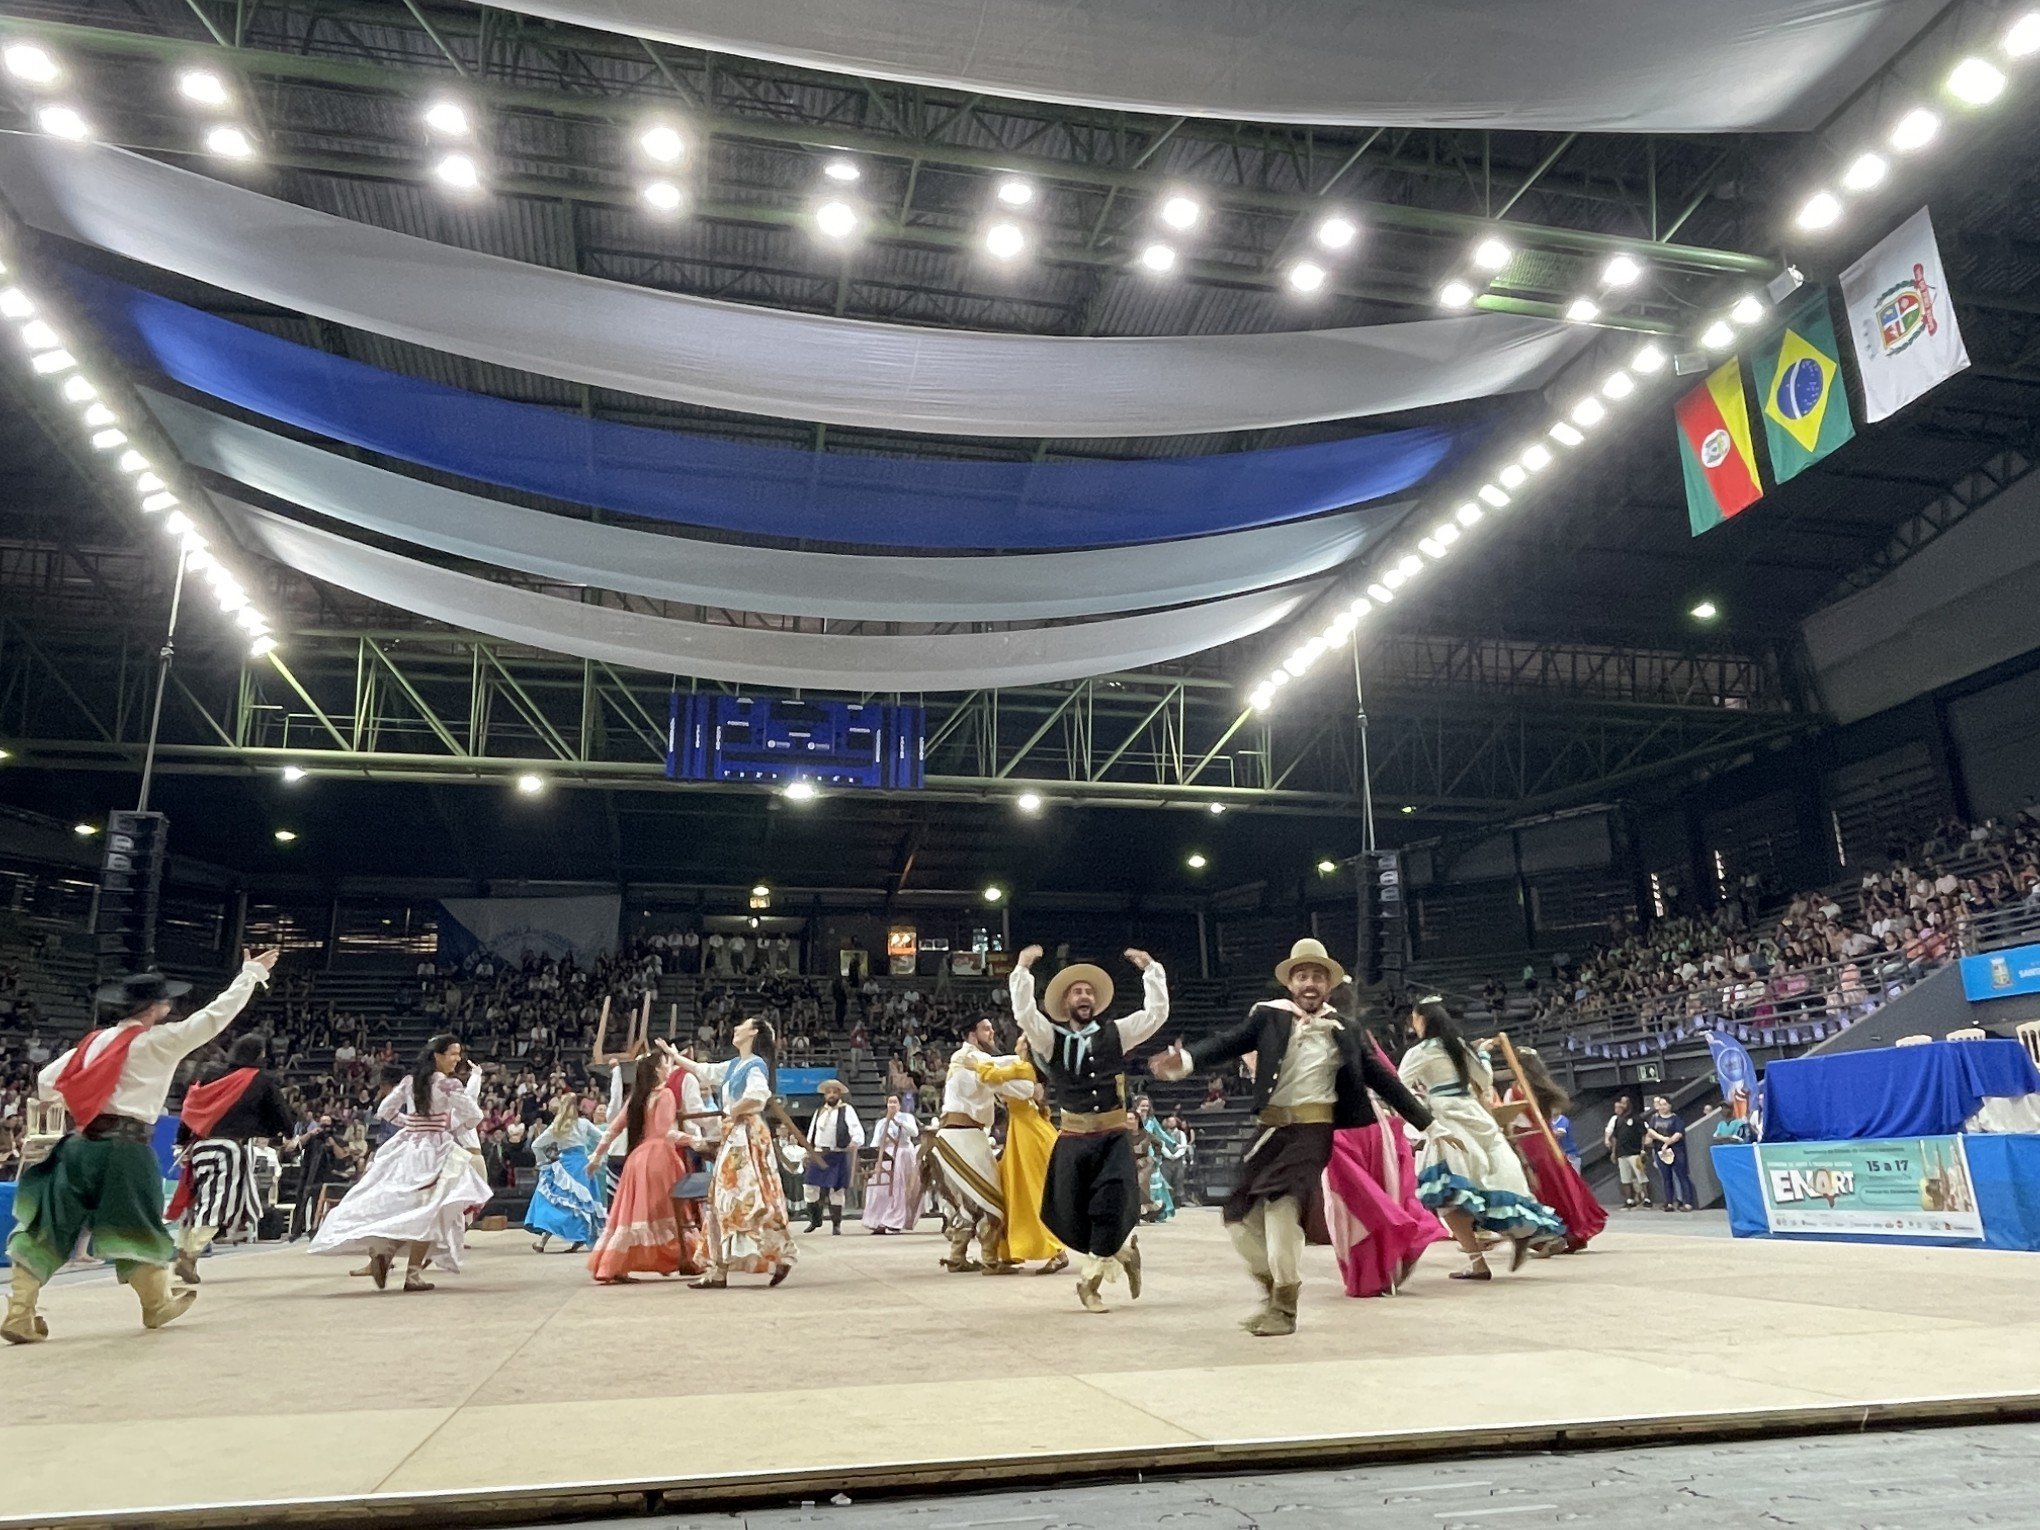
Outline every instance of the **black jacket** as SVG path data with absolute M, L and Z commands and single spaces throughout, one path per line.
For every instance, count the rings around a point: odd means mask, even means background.
M 1422 1130 L 1429 1127 L 1432 1115 L 1403 1084 L 1396 1072 L 1383 1064 L 1372 1046 L 1363 1043 L 1363 1031 L 1356 1021 L 1339 1015 L 1342 1027 L 1336 1036 L 1343 1056 L 1336 1078 L 1335 1128 L 1365 1127 L 1377 1120 L 1368 1091 L 1378 1093 L 1403 1119 Z M 1277 1084 L 1293 1030 L 1294 1013 L 1276 1002 L 1258 1003 L 1242 1023 L 1187 1049 L 1198 1069 L 1255 1052 L 1258 1057 L 1252 1105 L 1257 1112 L 1267 1105 Z

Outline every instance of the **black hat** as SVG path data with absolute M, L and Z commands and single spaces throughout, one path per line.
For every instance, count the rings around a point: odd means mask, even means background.
M 152 971 L 115 977 L 101 984 L 95 994 L 95 1001 L 131 1013 L 157 1002 L 178 998 L 190 992 L 192 985 L 188 982 L 169 979 L 159 971 Z

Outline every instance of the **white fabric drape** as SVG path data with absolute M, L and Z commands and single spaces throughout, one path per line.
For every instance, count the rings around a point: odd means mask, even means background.
M 32 226 L 236 293 L 399 340 L 548 377 L 745 413 L 937 434 L 1068 439 L 1214 433 L 1397 412 L 1540 386 L 1593 338 L 1579 326 L 1505 315 L 1478 315 L 1349 329 L 1206 337 L 1074 338 L 924 329 L 761 308 L 656 291 L 456 248 L 314 211 L 116 149 L 28 135 L 0 136 L 0 192 Z
M 303 525 L 216 494 L 213 500 L 257 549 L 300 572 L 449 625 L 541 649 L 653 671 L 728 682 L 834 691 L 943 692 L 1068 680 L 1156 663 L 1250 636 L 1288 617 L 1323 587 L 1321 580 L 1191 606 L 1078 624 L 981 633 L 887 636 L 792 633 L 670 619 L 582 603 L 462 574 Z
M 1094 551 L 986 556 L 880 556 L 825 554 L 702 540 L 591 523 L 476 496 L 351 460 L 149 389 L 144 399 L 188 463 L 366 531 L 549 579 L 676 602 L 800 616 L 923 623 L 1051 620 L 1187 604 L 1292 582 L 1349 561 L 1369 539 L 1399 521 L 1405 506 L 1394 504 L 1237 533 Z
M 1658 0 L 1271 0 L 769 0 L 502 0 L 503 9 L 686 46 L 855 75 L 921 83 L 975 93 L 1175 115 L 1332 124 L 1693 133 L 1814 127 L 1943 8 L 1938 0 Z

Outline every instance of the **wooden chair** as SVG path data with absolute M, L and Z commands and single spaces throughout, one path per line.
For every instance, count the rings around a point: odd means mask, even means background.
M 2034 1061 L 2036 1066 L 2040 1066 L 2040 1020 L 2024 1022 L 2017 1027 L 2015 1033 Z
M 1944 1039 L 1951 1042 L 1975 1041 L 1988 1039 L 1987 1033 L 1980 1028 L 1968 1027 L 1950 1031 Z
M 68 1129 L 69 1120 L 67 1111 L 62 1101 L 48 1101 L 32 1098 L 26 1102 L 25 1127 L 21 1148 L 21 1167 L 26 1168 L 45 1159 Z
M 1934 1038 L 1926 1034 L 1917 1033 L 1897 1038 L 1893 1044 L 1896 1048 L 1931 1044 Z

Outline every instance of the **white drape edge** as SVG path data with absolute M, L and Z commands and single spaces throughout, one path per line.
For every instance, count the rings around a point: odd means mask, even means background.
M 1477 315 L 1368 327 L 1235 336 L 1072 338 L 925 329 L 760 308 L 642 288 L 465 250 L 297 206 L 122 150 L 26 135 L 0 135 L 0 191 L 31 226 L 239 294 L 391 338 L 542 376 L 743 413 L 929 434 L 1064 439 L 1189 435 L 1284 426 L 1404 411 L 1538 387 L 1592 341 L 1583 327 L 1509 315 Z
M 216 493 L 214 502 L 256 549 L 294 569 L 391 606 L 505 641 L 654 672 L 727 682 L 838 691 L 946 692 L 1077 679 L 1169 660 L 1238 640 L 1277 624 L 1320 591 L 1322 580 L 1185 607 L 1072 625 L 962 634 L 887 636 L 792 633 L 683 621 L 589 605 L 457 573 L 285 519 Z
M 785 615 L 907 622 L 1040 621 L 1182 605 L 1290 583 L 1348 562 L 1374 535 L 1398 521 L 1408 506 L 1402 502 L 1242 532 L 1090 551 L 1003 555 L 883 556 L 818 553 L 707 541 L 576 520 L 469 494 L 348 459 L 146 388 L 143 397 L 187 462 L 265 494 L 366 531 L 545 578 L 671 601 Z
M 505 0 L 504 9 L 672 44 L 840 73 L 1012 98 L 1167 115 L 1300 123 L 1531 130 L 1694 132 L 1814 128 L 1939 12 L 1939 0 L 1712 0 L 1706 5 L 1638 5 L 1632 0 L 1285 0 L 1247 5 L 1225 0 L 828 0 Z

